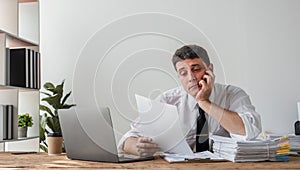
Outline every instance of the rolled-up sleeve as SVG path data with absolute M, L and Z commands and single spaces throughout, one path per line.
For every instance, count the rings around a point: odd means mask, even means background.
M 124 152 L 123 148 L 125 140 L 129 137 L 138 137 L 142 136 L 141 131 L 140 133 L 136 127 L 136 122 L 138 121 L 138 117 L 134 122 L 132 122 L 130 126 L 131 128 L 130 130 L 123 135 L 119 141 L 118 146 L 118 152 L 120 153 Z
M 240 140 L 250 140 L 255 138 L 260 134 L 262 129 L 261 124 L 261 119 L 259 114 L 255 111 L 255 107 L 251 104 L 250 98 L 242 89 L 238 88 L 236 88 L 231 94 L 229 98 L 230 105 L 229 110 L 233 111 L 238 113 L 242 120 L 244 124 L 246 135 L 244 135 L 230 134 L 232 138 L 236 138 Z
M 244 124 L 246 134 L 245 136 L 241 135 L 233 134 L 232 133 L 230 134 L 232 138 L 237 138 L 240 140 L 248 140 L 255 139 L 261 132 L 261 126 L 260 119 L 260 115 L 255 112 L 245 112 L 241 113 L 238 113 L 242 120 Z

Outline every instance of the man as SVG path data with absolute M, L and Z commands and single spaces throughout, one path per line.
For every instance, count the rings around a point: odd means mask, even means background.
M 207 134 L 214 135 L 226 136 L 243 140 L 249 140 L 257 137 L 261 131 L 261 122 L 260 117 L 251 103 L 249 96 L 240 88 L 229 85 L 222 85 L 214 82 L 215 76 L 213 73 L 213 64 L 211 64 L 206 50 L 199 46 L 195 45 L 186 45 L 177 50 L 173 56 L 172 61 L 182 85 L 182 87 L 178 87 L 167 91 L 157 98 L 162 102 L 171 104 L 176 106 L 179 114 L 179 120 L 187 142 L 194 151 L 202 151 L 208 149 L 208 140 Z M 151 138 L 143 136 L 139 132 L 135 127 L 135 123 L 131 123 L 131 130 L 122 137 L 119 144 L 119 149 L 123 150 L 124 152 L 142 156 L 147 156 L 152 155 L 159 150 L 159 146 L 155 143 L 153 143 Z M 203 128 L 207 130 L 205 139 L 200 140 L 201 136 L 205 135 Z

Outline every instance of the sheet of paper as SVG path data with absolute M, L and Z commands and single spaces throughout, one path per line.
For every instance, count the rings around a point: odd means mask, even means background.
M 137 122 L 137 127 L 144 135 L 152 138 L 153 142 L 157 143 L 163 152 L 171 152 L 184 154 L 188 155 L 192 155 L 193 153 L 191 149 L 187 143 L 185 139 L 180 126 L 178 114 L 176 106 L 170 105 L 156 101 L 151 100 L 145 97 L 139 95 L 135 95 L 138 109 L 139 113 L 139 122 Z
M 202 152 L 198 152 L 193 154 L 193 155 L 176 154 L 172 154 L 164 153 L 159 155 L 163 157 L 163 158 L 169 162 L 183 162 L 191 160 L 197 160 L 202 161 L 200 160 L 206 161 L 204 160 L 219 161 L 225 161 L 225 159 L 221 158 L 214 154 L 209 151 L 204 151 Z

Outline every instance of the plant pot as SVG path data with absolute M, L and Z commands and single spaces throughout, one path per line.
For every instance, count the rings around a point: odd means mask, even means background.
M 29 128 L 25 127 L 18 127 L 18 137 L 21 138 L 26 138 L 27 136 L 27 129 Z
M 62 153 L 62 140 L 63 142 L 62 134 L 60 133 L 54 132 L 56 133 L 48 133 L 47 137 L 48 149 L 48 155 L 58 155 Z

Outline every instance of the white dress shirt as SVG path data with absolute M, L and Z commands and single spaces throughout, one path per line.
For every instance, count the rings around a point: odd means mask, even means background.
M 209 135 L 217 135 L 230 137 L 234 138 L 238 138 L 240 140 L 248 140 L 256 138 L 261 132 L 261 122 L 260 115 L 255 111 L 255 107 L 251 103 L 249 96 L 241 89 L 237 87 L 229 85 L 223 85 L 216 83 L 215 84 L 209 99 L 211 102 L 225 109 L 238 113 L 244 123 L 246 135 L 245 136 L 229 133 L 222 127 L 218 121 L 214 119 L 205 112 L 207 122 L 208 120 Z M 177 108 L 179 116 L 179 120 L 181 125 L 182 131 L 184 133 L 187 143 L 194 149 L 195 147 L 197 118 L 199 114 L 198 106 L 196 101 L 194 97 L 190 95 L 180 86 L 176 88 L 168 90 L 158 97 L 157 100 L 168 104 L 175 105 Z M 129 131 L 123 135 L 119 142 L 118 147 L 121 152 L 122 150 L 124 141 L 131 136 L 137 137 L 144 136 L 135 128 L 136 124 L 133 122 Z

